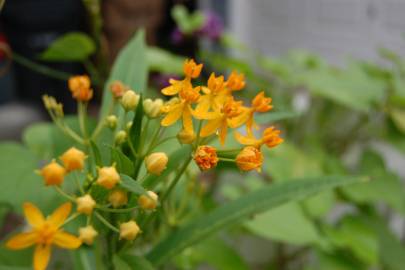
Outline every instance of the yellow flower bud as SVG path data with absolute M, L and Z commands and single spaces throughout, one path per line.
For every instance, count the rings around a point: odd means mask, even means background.
M 154 118 L 158 117 L 161 113 L 161 109 L 164 103 L 162 99 L 157 99 L 153 101 L 151 99 L 147 99 L 143 101 L 143 106 L 145 114 L 150 118 Z
M 128 200 L 127 192 L 123 190 L 119 189 L 115 189 L 117 190 L 113 190 L 109 195 L 108 200 L 112 205 L 115 208 L 122 206 L 126 204 L 127 204 Z
M 244 171 L 248 171 L 256 169 L 257 171 L 261 171 L 261 166 L 263 162 L 263 156 L 260 150 L 255 147 L 251 146 L 247 146 L 242 149 L 242 151 L 237 155 L 236 159 L 236 163 L 239 168 Z
M 189 144 L 193 143 L 193 142 L 196 138 L 196 136 L 194 132 L 192 131 L 190 131 L 183 129 L 177 134 L 177 137 L 178 141 L 182 144 Z
M 162 152 L 157 152 L 151 154 L 145 158 L 145 163 L 147 170 L 150 174 L 156 175 L 160 175 L 161 173 L 166 167 L 168 160 L 168 158 L 166 154 Z
M 152 191 L 148 191 L 147 194 L 148 195 L 141 195 L 138 200 L 138 203 L 141 208 L 147 210 L 152 210 L 156 208 L 158 203 L 158 195 Z
M 120 180 L 120 176 L 114 166 L 110 166 L 112 167 L 103 167 L 98 169 L 98 173 L 99 175 L 96 183 L 102 186 L 107 189 L 112 189 Z
M 95 200 L 88 194 L 85 195 L 76 199 L 77 207 L 77 212 L 89 215 L 91 214 L 96 204 Z
M 114 115 L 109 115 L 106 119 L 106 124 L 110 129 L 114 130 L 116 128 L 118 120 L 116 116 Z
M 126 131 L 122 130 L 121 130 L 117 132 L 115 136 L 115 143 L 119 145 L 120 144 L 124 143 L 125 142 L 127 138 L 127 134 Z
M 134 240 L 140 231 L 140 229 L 136 222 L 132 220 L 121 224 L 120 227 L 120 239 L 133 240 Z
M 126 111 L 130 111 L 135 109 L 139 102 L 140 96 L 133 91 L 131 90 L 127 90 L 122 97 L 121 102 L 121 104 Z
M 81 171 L 84 167 L 84 162 L 86 158 L 86 157 L 85 153 L 78 149 L 74 147 L 72 147 L 66 151 L 60 158 L 62 161 L 65 168 L 68 172 L 75 170 L 77 170 Z
M 40 170 L 39 174 L 43 176 L 45 184 L 45 185 L 49 186 L 50 185 L 59 185 L 63 182 L 66 172 L 65 168 L 60 165 L 54 160 L 52 160 L 49 164 L 45 166 Z
M 89 226 L 79 228 L 79 236 L 80 240 L 88 245 L 92 245 L 94 241 L 94 238 L 98 236 L 98 232 L 90 225 L 87 225 Z

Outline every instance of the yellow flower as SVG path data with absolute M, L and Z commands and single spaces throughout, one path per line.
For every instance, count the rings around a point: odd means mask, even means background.
M 88 226 L 80 228 L 79 229 L 79 236 L 80 240 L 88 245 L 92 245 L 94 241 L 94 238 L 98 236 L 98 232 L 95 230 L 93 226 L 89 225 Z
M 54 160 L 52 160 L 49 164 L 43 167 L 39 172 L 39 174 L 43 176 L 45 184 L 45 185 L 49 186 L 50 185 L 59 185 L 63 182 L 66 172 L 65 168 L 60 165 Z
M 86 157 L 85 153 L 74 147 L 72 147 L 66 151 L 60 158 L 62 161 L 65 168 L 68 172 L 75 170 L 82 170 L 84 167 L 84 161 Z
M 109 166 L 111 167 L 103 167 L 98 169 L 98 173 L 99 175 L 96 183 L 102 186 L 107 189 L 112 189 L 120 180 L 120 176 L 114 166 Z
M 147 210 L 152 210 L 156 208 L 158 203 L 158 195 L 152 191 L 148 191 L 147 194 L 148 195 L 141 195 L 138 200 L 138 203 L 141 208 Z
M 121 189 L 115 189 L 109 194 L 108 199 L 108 200 L 112 205 L 115 208 L 122 206 L 126 204 L 127 204 L 128 200 L 127 192 Z
M 94 199 L 88 194 L 85 195 L 76 199 L 77 207 L 77 211 L 78 213 L 82 213 L 88 215 L 90 215 L 96 205 L 96 203 Z
M 194 154 L 194 160 L 201 170 L 208 170 L 215 167 L 217 165 L 219 158 L 218 160 L 216 149 L 213 147 L 205 145 L 203 145 L 198 147 Z
M 270 97 L 266 97 L 263 90 L 260 93 L 256 95 L 252 102 L 251 108 L 248 109 L 246 113 L 248 114 L 246 124 L 246 126 L 248 134 L 252 134 L 252 129 L 253 127 L 257 128 L 258 127 L 256 123 L 254 121 L 254 113 L 258 112 L 261 113 L 267 112 L 273 108 L 272 104 L 271 106 L 270 104 L 272 100 Z
M 167 155 L 163 152 L 158 152 L 148 155 L 145 159 L 145 164 L 147 171 L 151 174 L 156 175 L 160 175 L 165 168 L 166 170 L 167 162 L 168 164 L 168 159 Z
M 140 229 L 136 222 L 132 220 L 121 224 L 120 227 L 120 239 L 133 240 L 134 240 L 140 231 Z
M 189 59 L 184 62 L 183 69 L 185 76 L 189 78 L 196 78 L 200 75 L 203 65 L 204 64 L 196 64 L 194 60 L 193 59 Z
M 23 207 L 26 218 L 28 222 L 32 227 L 30 231 L 21 233 L 14 236 L 6 242 L 6 247 L 13 250 L 23 249 L 33 245 L 36 245 L 34 253 L 33 266 L 35 270 L 45 270 L 50 260 L 51 250 L 51 246 L 55 245 L 62 248 L 71 249 L 77 249 L 81 244 L 81 240 L 75 236 L 65 232 L 60 228 L 63 224 L 71 211 L 71 203 L 65 203 L 53 212 L 49 217 L 45 218 L 39 209 L 31 203 L 24 203 Z
M 232 71 L 227 81 L 226 82 L 226 86 L 230 92 L 231 93 L 232 91 L 236 91 L 240 90 L 244 88 L 246 83 L 245 82 L 245 78 L 243 74 L 239 74 L 234 71 Z
M 270 148 L 274 147 L 282 143 L 284 141 L 283 140 L 280 136 L 281 131 L 274 128 L 274 127 L 271 127 L 267 128 L 263 131 L 262 138 L 258 139 L 254 137 L 251 133 L 246 136 L 244 136 L 237 132 L 235 133 L 235 137 L 238 142 L 244 145 L 254 146 L 255 147 L 260 149 L 262 145 L 266 145 Z
M 195 114 L 199 114 L 203 113 L 208 112 L 211 107 L 215 111 L 219 110 L 226 99 L 227 96 L 225 90 L 225 84 L 223 76 L 216 77 L 214 73 L 212 73 L 209 78 L 207 87 L 202 87 L 202 91 L 203 91 L 205 95 L 201 96 L 198 102 L 198 104 L 195 110 Z
M 74 76 L 69 79 L 68 84 L 69 88 L 72 93 L 73 98 L 77 99 L 76 100 L 85 102 L 90 100 L 93 96 L 93 91 L 90 87 L 90 80 L 88 76 L 87 75 L 83 75 L 81 76 Z
M 210 112 L 203 114 L 199 115 L 195 114 L 196 117 L 202 119 L 207 119 L 208 121 L 206 125 L 202 127 L 200 135 L 203 137 L 206 137 L 213 134 L 218 131 L 221 144 L 224 144 L 227 134 L 228 127 L 232 128 L 236 128 L 245 123 L 247 119 L 247 116 L 245 112 L 246 108 L 242 106 L 242 101 L 235 101 L 232 97 L 228 97 L 223 106 L 219 112 Z
M 239 168 L 244 171 L 256 170 L 260 172 L 262 163 L 263 163 L 263 156 L 260 150 L 255 147 L 251 146 L 247 146 L 242 149 L 242 151 L 237 155 L 236 159 L 236 163 Z

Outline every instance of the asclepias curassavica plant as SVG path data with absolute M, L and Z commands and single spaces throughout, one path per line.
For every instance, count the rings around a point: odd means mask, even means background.
M 244 75 L 234 71 L 228 76 L 211 74 L 206 84 L 196 83 L 204 66 L 191 59 L 185 61 L 183 67 L 184 78 L 180 80 L 171 79 L 169 86 L 160 91 L 167 100 L 144 98 L 148 94 L 142 89 L 147 72 L 141 60 L 137 63 L 128 63 L 135 57 L 141 55 L 143 36 L 141 31 L 120 54 L 105 89 L 99 121 L 95 124 L 88 115 L 87 106 L 93 95 L 90 78 L 85 75 L 74 76 L 69 79 L 68 85 L 73 97 L 77 102 L 77 111 L 78 130 L 71 128 L 63 113 L 63 105 L 50 96 L 43 96 L 44 104 L 54 124 L 73 143 L 65 148 L 60 156 L 54 156 L 35 172 L 41 177 L 46 189 L 52 189 L 64 200 L 47 218 L 33 202 L 25 201 L 22 208 L 30 229 L 11 236 L 5 242 L 6 248 L 18 250 L 34 246 L 32 262 L 34 269 L 46 269 L 50 262 L 53 246 L 78 252 L 80 257 L 83 250 L 93 252 L 94 267 L 85 269 L 150 269 L 164 266 L 169 267 L 173 258 L 184 250 L 220 230 L 242 222 L 245 218 L 288 202 L 305 198 L 315 193 L 339 186 L 360 181 L 359 177 L 339 176 L 326 176 L 269 185 L 209 211 L 205 214 L 203 207 L 197 208 L 202 191 L 191 184 L 196 172 L 189 168 L 195 164 L 202 171 L 215 170 L 217 164 L 227 163 L 238 168 L 241 173 L 254 170 L 260 172 L 264 159 L 262 149 L 275 147 L 283 142 L 278 129 L 273 126 L 260 126 L 254 121 L 256 114 L 271 114 L 272 99 L 259 91 L 247 106 L 236 95 L 245 88 Z M 180 142 L 171 154 L 159 149 L 162 144 Z M 230 137 L 234 137 L 239 144 L 227 146 Z M 68 226 L 75 223 L 74 231 Z M 197 207 L 187 207 L 197 202 Z M 183 222 L 184 211 L 187 217 Z

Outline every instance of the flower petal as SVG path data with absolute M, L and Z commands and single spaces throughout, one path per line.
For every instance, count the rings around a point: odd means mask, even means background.
M 209 120 L 208 123 L 204 126 L 202 128 L 200 134 L 202 137 L 206 137 L 216 132 L 219 127 L 220 127 L 222 122 L 222 118 L 215 118 L 217 119 Z
M 219 133 L 219 137 L 221 145 L 224 145 L 225 143 L 226 138 L 228 129 L 228 125 L 227 125 L 226 121 L 223 121 L 223 122 L 220 128 Z
M 70 249 L 74 249 L 78 248 L 81 244 L 82 243 L 80 239 L 77 237 L 73 235 L 62 231 L 58 231 L 54 236 L 53 243 L 58 246 L 62 248 Z
M 249 145 L 253 146 L 259 144 L 260 144 L 260 140 L 258 140 L 252 137 L 247 137 L 242 135 L 238 132 L 235 132 L 234 135 L 235 139 L 241 144 L 245 145 Z
M 65 203 L 55 210 L 48 218 L 48 219 L 54 226 L 59 227 L 62 225 L 68 216 L 71 210 L 72 205 L 70 204 L 72 203 L 68 202 L 66 203 Z
M 172 105 L 172 107 L 166 116 L 162 119 L 161 124 L 163 126 L 169 126 L 175 123 L 181 116 L 183 112 L 184 105 L 183 103 L 179 103 L 179 104 Z
M 33 227 L 38 227 L 42 225 L 44 223 L 45 219 L 42 213 L 36 206 L 31 203 L 26 202 L 23 205 L 24 214 L 26 218 L 28 223 Z
M 20 233 L 16 235 L 9 239 L 6 243 L 6 247 L 10 249 L 16 250 L 19 249 L 23 249 L 35 244 L 35 243 L 37 239 L 37 233 L 33 232 L 23 232 L 25 233 Z
M 50 245 L 37 245 L 34 252 L 34 260 L 33 265 L 34 263 L 34 270 L 45 270 L 49 262 L 51 253 L 51 249 Z
M 179 91 L 179 87 L 176 87 L 176 85 L 170 85 L 172 86 L 168 86 L 162 89 L 161 91 L 164 95 L 168 95 L 169 96 L 177 94 Z
M 188 104 L 187 106 L 183 112 L 183 126 L 184 130 L 188 131 L 189 132 L 194 132 L 193 129 L 193 122 L 191 112 L 191 108 Z

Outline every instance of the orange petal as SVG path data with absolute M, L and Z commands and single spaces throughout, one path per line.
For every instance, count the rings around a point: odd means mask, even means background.
M 183 126 L 184 130 L 188 131 L 189 132 L 193 132 L 193 122 L 191 113 L 191 109 L 189 105 L 186 106 L 183 112 Z
M 209 120 L 208 123 L 204 126 L 202 128 L 200 134 L 202 137 L 206 137 L 210 135 L 215 133 L 220 126 L 221 126 L 222 118 L 215 118 L 217 119 Z
M 50 259 L 51 251 L 50 245 L 37 245 L 34 252 L 34 270 L 45 270 L 48 264 Z
M 172 107 L 165 117 L 162 119 L 161 124 L 163 126 L 169 126 L 175 123 L 181 116 L 183 112 L 184 105 L 185 104 L 182 103 L 178 104 L 172 105 Z
M 42 213 L 36 206 L 31 203 L 26 202 L 23 205 L 24 214 L 29 224 L 33 227 L 38 227 L 42 225 L 44 223 L 45 219 Z
M 161 91 L 164 95 L 168 95 L 169 96 L 174 95 L 178 93 L 180 89 L 179 87 L 176 87 L 176 85 L 172 85 L 167 87 L 166 87 L 161 90 Z
M 247 137 L 242 135 L 238 132 L 235 132 L 234 135 L 235 139 L 241 144 L 246 145 L 256 145 L 260 143 L 260 140 L 258 140 L 252 137 Z
M 62 248 L 70 249 L 74 249 L 78 248 L 81 244 L 82 243 L 80 239 L 77 237 L 68 233 L 62 231 L 58 231 L 54 236 L 53 241 L 54 244 Z
M 37 234 L 34 232 L 27 232 L 23 233 L 20 233 L 14 236 L 6 242 L 6 246 L 7 248 L 16 250 L 19 249 L 23 249 L 35 244 L 35 243 L 37 239 Z
M 202 119 L 203 118 L 199 116 L 204 116 L 205 113 L 208 112 L 209 109 L 211 105 L 210 104 L 210 97 L 207 95 L 203 95 L 205 96 L 201 96 L 195 110 L 194 109 L 194 114 L 198 119 Z
M 227 135 L 228 127 L 226 121 L 224 121 L 221 126 L 219 132 L 220 143 L 223 145 L 225 144 L 226 137 Z
M 62 205 L 53 212 L 52 215 L 49 216 L 48 219 L 54 226 L 59 227 L 62 225 L 68 216 L 71 210 L 72 205 L 70 204 L 72 203 L 68 202 Z

